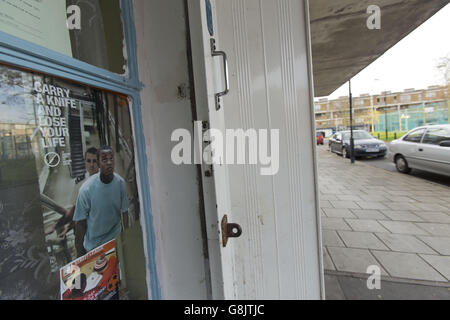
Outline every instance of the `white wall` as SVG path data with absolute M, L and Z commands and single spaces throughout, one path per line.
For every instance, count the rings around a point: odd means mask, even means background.
M 189 93 L 189 81 L 184 4 L 183 0 L 162 1 L 158 0 L 133 0 L 136 25 L 138 52 L 138 62 L 140 79 L 145 86 L 141 93 L 143 121 L 146 140 L 152 208 L 156 238 L 156 254 L 158 273 L 163 299 L 208 299 L 208 282 L 205 275 L 205 264 L 203 249 L 200 214 L 200 202 L 196 166 L 175 166 L 171 161 L 171 152 L 174 145 L 171 141 L 172 132 L 177 128 L 193 129 L 191 105 L 189 98 L 181 98 L 178 94 L 178 86 L 185 86 Z

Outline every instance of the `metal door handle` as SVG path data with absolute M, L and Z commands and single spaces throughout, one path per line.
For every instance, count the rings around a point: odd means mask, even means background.
M 420 147 L 418 151 L 421 152 L 425 151 L 421 148 Z
M 220 56 L 223 58 L 223 62 L 225 81 L 225 85 L 226 87 L 224 91 L 215 94 L 215 96 L 216 110 L 220 110 L 221 106 L 220 105 L 220 98 L 225 95 L 229 93 L 230 89 L 229 74 L 228 59 L 227 54 L 223 51 L 216 51 L 216 48 L 215 39 L 212 38 L 210 41 L 211 41 L 211 46 L 212 56 L 215 57 Z

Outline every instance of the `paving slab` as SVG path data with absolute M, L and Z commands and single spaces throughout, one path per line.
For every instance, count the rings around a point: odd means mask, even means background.
M 398 234 L 378 233 L 376 235 L 385 245 L 389 247 L 391 251 L 401 252 L 406 253 L 415 253 L 432 254 L 436 254 L 436 251 L 426 244 L 415 237 L 416 236 Z
M 321 218 L 322 228 L 324 230 L 345 230 L 349 231 L 352 230 L 348 224 L 347 224 L 343 218 L 333 218 L 323 217 Z
M 428 284 L 407 283 L 403 282 L 381 280 L 381 286 L 380 290 L 368 290 L 367 285 L 368 275 L 363 277 L 355 276 L 333 271 L 325 273 L 325 283 L 326 299 L 335 301 L 342 300 L 410 300 L 414 301 L 421 300 L 450 300 L 450 288 L 442 286 L 435 286 Z
M 345 244 L 346 247 L 353 248 L 367 249 L 386 250 L 390 249 L 380 241 L 374 234 L 365 232 L 342 231 L 338 231 L 339 235 Z
M 382 251 L 372 251 L 372 253 L 392 277 L 411 279 L 421 279 L 430 281 L 447 282 L 447 279 L 445 278 L 421 258 L 418 255 L 409 253 L 402 253 Z
M 320 208 L 333 208 L 332 203 L 331 205 L 330 201 L 326 200 L 320 200 Z
M 448 202 L 448 200 L 434 196 L 433 197 L 431 196 L 425 197 L 421 196 L 419 197 L 415 197 L 415 200 L 418 202 L 422 203 L 439 204 L 447 204 Z
M 418 201 L 412 198 L 413 197 L 403 196 L 394 195 L 390 195 L 385 197 L 392 202 L 402 202 L 415 203 Z
M 390 221 L 379 221 L 379 223 L 392 233 L 399 234 L 421 235 L 429 235 L 426 231 L 420 228 L 413 223 L 412 222 Z
M 419 255 L 426 261 L 449 281 L 450 281 L 450 256 L 446 256 L 426 255 Z
M 425 222 L 422 218 L 416 215 L 410 211 L 402 211 L 386 210 L 382 210 L 381 212 L 390 219 L 395 221 L 416 222 Z
M 423 203 L 416 203 L 414 204 L 416 208 L 417 209 L 425 211 L 433 211 L 444 212 L 448 212 L 448 208 L 444 206 L 439 204 Z
M 337 195 L 333 194 L 321 194 L 320 196 L 320 200 L 340 200 L 337 197 Z
M 334 208 L 339 209 L 359 209 L 362 208 L 355 203 L 357 202 L 351 201 L 332 201 L 331 199 L 330 203 L 332 204 Z
M 340 247 L 345 247 L 345 245 L 340 238 L 337 232 L 333 230 L 323 230 L 322 233 L 322 237 L 323 245 L 329 247 L 327 246 Z
M 450 237 L 445 237 L 425 236 L 419 236 L 418 238 L 421 240 L 437 252 L 442 255 L 445 255 L 450 256 Z
M 336 277 L 325 274 L 324 276 L 325 282 L 325 286 L 326 300 L 334 301 L 343 300 L 347 300 L 347 299 L 341 287 L 340 288 L 339 279 Z
M 349 209 L 345 209 L 327 208 L 323 208 L 323 210 L 328 218 L 356 218 L 356 216 L 352 214 L 352 213 Z
M 360 200 L 374 202 L 379 201 L 381 202 L 389 200 L 384 196 L 378 195 L 367 194 L 369 195 L 359 194 L 358 196 L 362 199 Z
M 333 261 L 335 266 L 338 271 L 342 271 L 360 273 L 366 273 L 368 268 L 371 266 L 378 266 L 382 271 L 382 275 L 387 275 L 386 271 L 381 267 L 379 262 L 373 257 L 369 250 L 348 248 L 329 247 L 328 250 L 330 256 Z
M 340 201 L 359 201 L 363 200 L 357 195 L 359 193 L 356 191 L 352 191 L 355 192 L 355 195 L 337 195 L 337 197 L 339 200 Z
M 361 209 L 374 210 L 379 210 L 388 209 L 382 202 L 372 201 L 358 201 L 357 204 Z
M 374 210 L 356 209 L 351 209 L 351 212 L 355 215 L 356 215 L 358 219 L 380 220 L 384 220 L 388 219 L 387 216 L 383 215 L 379 210 Z
M 417 210 L 417 204 L 408 202 L 383 202 L 384 205 L 389 209 L 398 211 L 411 210 L 409 211 Z
M 336 269 L 330 257 L 326 247 L 324 247 L 323 250 L 323 256 L 324 270 L 336 270 Z
M 386 196 L 389 196 L 390 193 L 389 192 L 373 190 L 367 190 L 364 192 L 366 192 L 368 196 L 369 195 L 379 197 L 377 196 L 381 197 L 385 197 L 383 198 L 387 199 Z
M 375 220 L 368 220 L 370 219 L 365 220 L 349 219 L 345 219 L 345 220 L 350 226 L 354 231 L 365 232 L 370 232 L 374 233 L 379 232 L 390 232 L 386 229 L 379 223 Z
M 417 226 L 427 231 L 431 235 L 447 237 L 450 236 L 450 224 L 446 224 L 426 223 L 415 223 Z
M 414 197 L 414 195 L 409 191 L 392 190 L 390 192 L 389 190 L 389 195 L 397 196 L 401 196 Z
M 436 212 L 420 211 L 414 211 L 414 214 L 420 217 L 424 222 L 439 223 L 450 224 L 450 215 L 443 213 Z

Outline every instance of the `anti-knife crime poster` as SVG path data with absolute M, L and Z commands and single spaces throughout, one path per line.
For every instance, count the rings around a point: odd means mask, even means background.
M 66 55 L 72 56 L 72 51 L 69 31 L 67 25 L 67 6 L 65 0 L 0 0 L 0 31 L 34 43 Z
M 133 297 L 134 292 L 147 292 L 139 286 L 145 286 L 145 260 L 142 237 L 140 206 L 134 159 L 134 142 L 128 97 L 103 91 L 74 82 L 40 74 L 23 71 L 7 66 L 0 66 L 0 299 L 60 299 L 60 269 L 112 240 L 116 240 L 116 255 L 121 267 L 122 278 L 117 288 L 125 290 L 135 299 L 146 299 L 144 295 Z M 102 167 L 99 156 L 107 154 L 112 181 L 101 181 Z M 85 228 L 82 233 L 76 233 L 77 222 Z M 126 241 L 133 252 L 128 251 L 122 244 Z M 143 281 L 126 281 L 129 277 Z

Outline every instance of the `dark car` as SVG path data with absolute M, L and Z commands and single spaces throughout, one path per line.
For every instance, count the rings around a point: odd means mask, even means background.
M 385 157 L 387 153 L 387 145 L 382 141 L 377 139 L 372 136 L 367 132 L 362 130 L 355 130 L 353 135 L 354 137 L 354 147 L 355 157 Z M 350 158 L 350 141 L 351 131 L 343 131 L 335 134 L 329 141 L 329 148 L 331 152 L 339 154 L 346 157 L 346 158 Z

